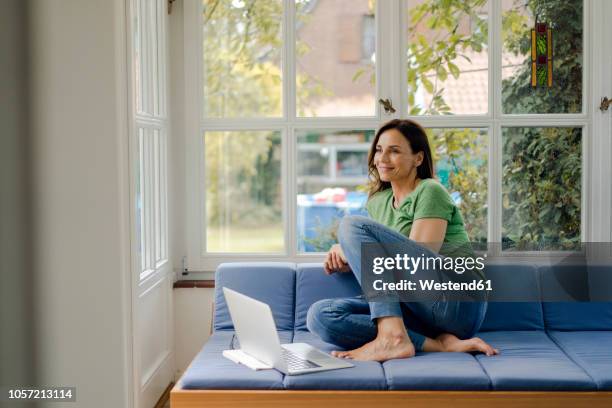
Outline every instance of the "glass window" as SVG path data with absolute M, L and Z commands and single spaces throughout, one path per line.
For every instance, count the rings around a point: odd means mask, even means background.
M 159 263 L 165 261 L 167 256 L 166 222 L 167 218 L 166 193 L 166 167 L 164 163 L 166 147 L 164 134 L 160 129 L 147 127 L 138 127 L 135 157 L 137 161 L 135 167 L 135 204 L 136 240 L 138 244 L 141 264 L 141 278 L 157 268 Z
M 375 53 L 376 38 L 375 27 L 375 1 L 369 0 L 296 0 L 296 101 L 297 115 L 305 117 L 321 116 L 374 116 L 376 112 Z
M 335 242 L 339 219 L 348 214 L 366 214 L 369 147 L 377 128 L 393 117 L 415 116 L 427 129 L 433 150 L 437 176 L 461 210 L 470 241 L 480 243 L 502 243 L 502 250 L 564 250 L 580 240 L 581 221 L 582 130 L 591 127 L 591 118 L 566 115 L 582 112 L 583 70 L 587 61 L 583 57 L 583 0 L 533 0 L 409 0 L 395 1 L 357 0 L 202 0 L 202 40 L 195 55 L 205 61 L 198 82 L 187 80 L 188 87 L 203 83 L 204 93 L 197 126 L 204 131 L 205 178 L 199 184 L 205 187 L 202 229 L 190 233 L 194 240 L 205 241 L 200 265 L 211 265 L 225 252 L 228 259 L 239 259 L 233 254 L 272 253 L 295 260 L 300 253 L 325 252 Z M 544 87 L 532 86 L 532 31 L 544 27 L 535 23 L 546 24 L 550 38 L 552 84 Z M 391 115 L 376 108 L 379 99 L 390 98 L 398 111 Z M 490 48 L 497 50 L 503 60 L 496 73 L 489 69 Z M 381 53 L 376 47 L 381 39 L 406 49 Z M 501 82 L 501 99 L 488 92 L 492 77 Z M 493 174 L 488 174 L 489 162 L 498 163 Z M 385 68 L 376 82 L 377 63 Z M 290 178 L 281 184 L 281 167 Z M 281 148 L 281 132 L 287 136 L 285 148 Z M 142 195 L 146 198 L 147 188 L 143 178 Z M 542 114 L 518 118 L 513 114 Z M 553 121 L 563 114 L 561 125 Z M 541 54 L 536 37 L 536 56 Z
M 445 128 L 428 129 L 428 136 L 431 142 L 436 176 L 449 192 L 455 203 L 461 210 L 465 227 L 471 242 L 478 243 L 487 243 L 488 171 L 488 135 L 486 129 L 469 128 L 461 129 Z
M 337 157 L 336 172 L 338 177 L 367 177 L 368 173 L 368 167 L 367 163 L 368 155 L 368 150 L 337 150 Z
M 580 113 L 582 109 L 583 29 L 583 0 L 551 1 L 537 1 L 507 0 L 502 2 L 502 53 L 502 105 L 504 113 L 513 114 Z M 532 51 L 531 30 L 535 28 L 536 16 L 539 22 L 546 23 L 552 30 L 552 87 L 533 87 L 531 83 L 532 63 Z
M 143 102 L 142 100 L 144 91 L 143 86 L 143 36 L 141 12 L 141 0 L 136 0 L 134 3 L 134 10 L 132 18 L 132 24 L 133 36 L 132 40 L 133 62 L 132 64 L 133 68 L 134 88 L 135 92 L 134 93 L 136 109 L 139 112 L 144 111 Z
M 298 169 L 298 173 L 310 178 L 311 180 L 316 177 L 327 178 L 330 176 L 330 151 L 329 147 L 313 145 L 311 146 L 302 146 L 299 150 L 297 163 Z
M 339 221 L 344 215 L 351 214 L 367 215 L 364 207 L 367 199 L 367 156 L 374 134 L 373 130 L 326 131 L 316 130 L 303 130 L 296 133 L 298 143 L 297 194 L 297 235 L 299 252 L 325 252 L 338 240 L 336 234 Z
M 361 41 L 362 53 L 362 59 L 366 61 L 374 61 L 375 57 L 376 45 L 376 23 L 374 14 L 365 14 L 362 19 L 362 37 Z
M 138 136 L 136 144 L 136 152 L 137 162 L 135 166 L 135 196 L 136 194 L 135 201 L 136 205 L 135 218 L 136 226 L 135 230 L 136 234 L 136 239 L 138 250 L 138 254 L 140 258 L 140 272 L 146 271 L 147 267 L 145 234 L 145 223 L 143 218 L 144 194 L 143 190 L 144 184 L 144 162 L 144 141 L 145 129 L 139 127 L 138 132 Z
M 406 42 L 407 43 L 406 60 L 408 103 L 408 113 L 412 115 L 468 114 L 485 114 L 488 110 L 488 0 L 475 0 L 468 2 L 459 1 L 405 0 L 407 25 Z
M 204 113 L 206 117 L 219 118 L 250 117 L 277 117 L 282 115 L 282 86 L 281 59 L 282 41 L 281 26 L 283 9 L 281 0 L 203 0 L 203 46 L 204 68 Z
M 503 129 L 503 226 L 502 247 L 506 250 L 551 250 L 570 249 L 580 241 L 581 219 L 581 150 L 582 128 L 541 128 L 513 127 Z
M 206 252 L 280 252 L 284 250 L 284 234 L 282 218 L 281 167 L 281 135 L 279 131 L 229 131 L 225 132 L 208 132 L 204 133 L 206 186 Z

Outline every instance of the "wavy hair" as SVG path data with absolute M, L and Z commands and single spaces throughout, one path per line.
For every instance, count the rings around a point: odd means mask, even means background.
M 387 189 L 391 187 L 391 183 L 382 181 L 374 162 L 374 158 L 376 151 L 376 147 L 381 134 L 390 129 L 397 129 L 407 140 L 414 154 L 422 151 L 424 154 L 423 162 L 417 167 L 417 177 L 421 179 L 434 178 L 434 172 L 433 159 L 427 135 L 423 127 L 414 121 L 405 119 L 404 120 L 394 119 L 383 125 L 378 131 L 375 136 L 370 149 L 368 157 L 368 173 L 369 179 L 368 188 L 369 192 L 368 197 L 369 198 L 376 193 Z

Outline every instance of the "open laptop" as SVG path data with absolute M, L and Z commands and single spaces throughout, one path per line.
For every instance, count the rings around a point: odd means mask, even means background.
M 242 351 L 248 355 L 274 368 L 287 375 L 295 375 L 336 369 L 353 367 L 353 364 L 346 361 L 329 355 L 305 343 L 280 344 L 280 342 L 270 307 L 265 303 L 256 300 L 233 290 L 224 287 L 223 291 Z

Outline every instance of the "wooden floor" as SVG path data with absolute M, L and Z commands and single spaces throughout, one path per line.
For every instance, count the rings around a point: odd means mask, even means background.
M 171 382 L 161 396 L 157 403 L 156 403 L 154 408 L 170 408 L 170 393 L 173 388 L 174 388 L 175 384 L 174 382 Z

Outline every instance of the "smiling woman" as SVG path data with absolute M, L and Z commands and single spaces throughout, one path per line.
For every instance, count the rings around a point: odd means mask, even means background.
M 424 130 L 418 123 L 408 120 L 392 120 L 380 128 L 373 141 L 368 161 L 371 181 L 369 199 L 366 207 L 370 215 L 377 221 L 419 242 L 433 245 L 432 249 L 436 252 L 440 251 L 442 243 L 448 243 L 463 249 L 470 243 L 461 212 L 443 186 L 434 179 L 434 164 L 428 138 Z M 424 218 L 441 219 L 446 222 L 427 220 L 428 228 L 419 228 L 425 221 L 419 220 Z M 421 205 L 425 201 L 427 206 Z
M 407 120 L 392 120 L 380 128 L 373 141 L 368 160 L 369 173 L 372 178 L 370 189 L 370 197 L 374 194 L 391 187 L 391 177 L 405 177 L 411 171 L 416 169 L 418 179 L 425 179 L 433 177 L 433 161 L 426 132 L 420 125 L 413 121 Z M 394 207 L 398 206 L 399 202 L 394 202 Z
M 425 256 L 433 258 L 442 256 L 455 257 L 462 255 L 473 256 L 461 214 L 444 187 L 434 179 L 432 154 L 425 130 L 416 122 L 408 120 L 392 120 L 381 127 L 373 140 L 368 161 L 372 181 L 367 208 L 370 217 L 348 216 L 342 219 L 338 232 L 339 245 L 334 245 L 327 255 L 325 270 L 328 274 L 339 272 L 352 272 L 364 291 L 368 294 L 366 270 L 362 271 L 362 256 L 364 244 L 381 244 L 386 252 L 392 244 L 398 244 L 411 257 Z M 486 301 L 461 302 L 449 300 L 444 292 L 440 292 L 433 301 L 405 302 L 393 295 L 385 299 L 347 298 L 322 300 L 312 305 L 308 313 L 308 327 L 325 341 L 351 351 L 335 352 L 336 356 L 350 359 L 383 361 L 399 358 L 410 358 L 420 351 L 476 351 L 491 355 L 497 354 L 497 350 L 474 336 L 483 322 L 487 306 Z M 451 252 L 443 243 L 453 244 Z

